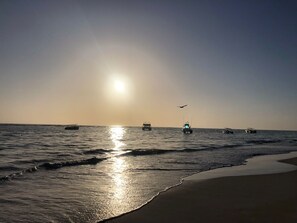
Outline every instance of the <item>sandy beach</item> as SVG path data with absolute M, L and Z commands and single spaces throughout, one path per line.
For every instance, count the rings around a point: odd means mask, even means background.
M 245 165 L 238 167 L 230 167 L 197 174 L 186 179 L 181 186 L 175 187 L 161 194 L 140 209 L 108 221 L 109 222 L 123 223 L 170 222 L 250 222 L 297 222 L 297 172 L 296 168 L 297 162 L 297 158 L 296 153 L 274 156 L 265 156 L 259 159 L 258 157 L 253 159 Z M 276 161 L 281 159 L 281 163 Z

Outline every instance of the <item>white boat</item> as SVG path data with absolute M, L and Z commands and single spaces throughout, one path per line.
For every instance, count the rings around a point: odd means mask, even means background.
M 227 128 L 223 129 L 222 133 L 225 134 L 233 134 L 234 133 L 232 129 L 230 128 Z
M 258 132 L 254 129 L 252 128 L 248 128 L 244 131 L 249 134 L 254 134 Z
M 189 123 L 187 122 L 186 122 L 183 127 L 182 130 L 184 134 L 192 134 L 193 132 L 193 131 Z
M 142 130 L 147 131 L 151 131 L 152 129 L 151 124 L 146 122 L 144 123 L 143 124 Z

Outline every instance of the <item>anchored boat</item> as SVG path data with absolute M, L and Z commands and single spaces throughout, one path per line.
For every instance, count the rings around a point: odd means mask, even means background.
M 142 130 L 147 131 L 151 131 L 152 129 L 151 124 L 146 122 L 144 123 L 143 124 Z
M 79 130 L 79 126 L 77 125 L 69 125 L 65 127 L 65 130 Z
M 258 132 L 254 129 L 252 128 L 248 128 L 244 131 L 249 134 L 254 134 Z
M 233 134 L 234 133 L 232 129 L 230 128 L 227 128 L 223 129 L 222 133 L 225 134 Z
M 193 132 L 193 131 L 189 123 L 187 122 L 186 122 L 183 127 L 182 130 L 184 134 L 192 134 Z

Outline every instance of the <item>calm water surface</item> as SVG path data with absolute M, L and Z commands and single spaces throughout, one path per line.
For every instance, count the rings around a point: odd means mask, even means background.
M 77 131 L 65 131 L 63 126 L 5 125 L 0 125 L 0 222 L 95 222 L 110 218 L 139 207 L 163 190 L 180 182 L 182 178 L 197 172 L 219 167 L 242 164 L 246 158 L 257 155 L 284 153 L 291 151 L 297 151 L 297 132 L 287 131 L 260 131 L 256 134 L 245 134 L 243 130 L 236 130 L 233 135 L 224 135 L 217 129 L 194 129 L 193 135 L 183 135 L 180 128 L 155 128 L 151 131 L 143 131 L 139 128 L 133 127 L 91 127 L 83 126 Z

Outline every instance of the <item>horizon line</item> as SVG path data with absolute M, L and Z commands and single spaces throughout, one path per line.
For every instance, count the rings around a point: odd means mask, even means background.
M 75 124 L 84 127 L 114 127 L 118 126 L 123 127 L 142 127 L 142 125 L 130 125 L 112 124 L 108 125 L 92 124 L 80 124 L 74 123 L 70 124 L 66 124 L 58 123 L 60 124 L 54 123 L 56 124 L 50 123 L 15 123 L 11 122 L 3 123 L 0 122 L 0 125 L 28 125 L 51 126 L 64 126 L 71 125 Z M 296 132 L 297 130 L 297 129 L 263 129 L 253 128 L 260 131 L 291 131 Z M 194 129 L 222 129 L 229 128 L 231 127 L 191 127 Z M 153 128 L 183 128 L 180 126 L 153 126 Z M 250 127 L 245 127 L 247 128 L 231 128 L 234 130 L 244 130 Z

